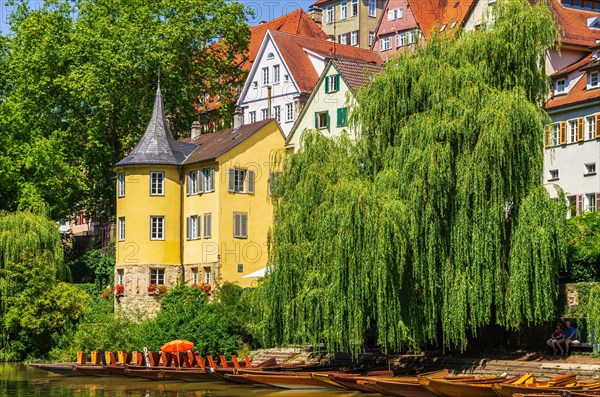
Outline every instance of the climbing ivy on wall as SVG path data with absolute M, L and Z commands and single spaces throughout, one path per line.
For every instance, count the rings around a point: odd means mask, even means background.
M 496 2 L 493 29 L 461 33 L 459 37 L 434 36 L 416 51 L 391 60 L 369 86 L 358 93 L 358 106 L 351 118 L 361 134 L 355 145 L 346 138 L 329 140 L 314 132 L 304 134 L 303 150 L 287 159 L 284 171 L 274 187 L 275 221 L 271 242 L 271 260 L 275 268 L 256 294 L 263 299 L 259 311 L 265 344 L 326 343 L 329 349 L 357 353 L 363 348 L 366 329 L 376 323 L 378 343 L 386 350 L 440 343 L 446 347 L 464 347 L 469 334 L 476 335 L 478 328 L 493 322 L 512 328 L 549 319 L 555 311 L 558 272 L 565 260 L 565 209 L 560 200 L 551 200 L 542 184 L 543 126 L 548 118 L 541 108 L 550 85 L 543 69 L 545 53 L 555 40 L 556 32 L 551 14 L 543 0 L 531 7 L 526 0 L 509 0 Z

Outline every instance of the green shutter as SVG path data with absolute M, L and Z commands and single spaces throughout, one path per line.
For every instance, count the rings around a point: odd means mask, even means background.
M 329 84 L 328 85 L 329 80 L 329 76 L 326 76 L 324 80 L 324 89 L 326 94 L 330 93 L 329 92 L 329 88 L 328 90 Z
M 331 124 L 330 123 L 330 116 L 328 110 L 327 112 L 326 125 L 327 129 L 329 129 Z
M 335 91 L 338 91 L 340 88 L 340 75 L 338 74 L 337 73 L 334 77 L 334 85 Z
M 315 112 L 315 129 L 318 129 L 319 127 L 319 116 L 317 112 Z
M 337 111 L 337 126 L 339 127 L 348 125 L 347 124 L 347 107 L 343 107 L 345 108 L 338 108 Z

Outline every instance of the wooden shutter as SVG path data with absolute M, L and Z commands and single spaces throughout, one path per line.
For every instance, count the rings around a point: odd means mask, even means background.
M 315 129 L 319 129 L 319 115 L 316 111 L 315 114 Z
M 190 240 L 190 228 L 191 218 L 189 217 L 187 218 L 186 227 L 186 239 Z
M 330 127 L 330 116 L 328 111 L 327 110 L 326 119 L 326 126 L 328 130 Z
M 595 138 L 600 138 L 600 113 L 596 113 L 594 117 L 595 117 Z
M 584 195 L 577 195 L 576 198 L 576 215 L 583 213 L 584 201 Z
M 231 168 L 229 168 L 228 171 L 228 191 L 231 192 L 235 192 L 235 169 Z
M 209 174 L 210 172 L 209 182 L 210 180 L 210 192 L 214 192 L 215 190 L 214 177 L 215 179 L 215 172 L 214 168 L 211 168 Z
M 340 75 L 338 74 L 337 73 L 334 77 L 334 87 L 335 91 L 338 91 L 340 88 Z
M 211 213 L 207 213 L 205 214 L 204 215 L 204 238 L 210 238 L 212 235 L 212 217 Z
M 324 80 L 325 85 L 324 89 L 326 94 L 330 93 L 329 92 L 329 82 L 330 76 L 326 76 Z
M 596 212 L 600 212 L 600 193 L 595 193 L 595 210 Z
M 559 142 L 561 145 L 565 145 L 567 142 L 566 122 L 565 121 L 561 121 L 563 122 L 560 122 L 560 142 Z
M 192 191 L 192 182 L 190 173 L 189 172 L 186 176 L 187 188 L 187 195 L 190 195 Z
M 254 184 L 255 186 L 254 175 L 255 175 L 254 171 L 250 170 L 247 171 L 248 179 L 248 188 L 247 192 L 250 194 L 254 194 Z
M 338 127 L 347 125 L 347 108 L 338 108 L 337 111 L 337 125 Z
M 579 142 L 584 141 L 585 137 L 585 122 L 584 118 L 579 118 L 577 121 L 577 141 Z
M 241 222 L 240 221 L 241 231 L 241 237 L 247 238 L 247 214 L 240 214 Z

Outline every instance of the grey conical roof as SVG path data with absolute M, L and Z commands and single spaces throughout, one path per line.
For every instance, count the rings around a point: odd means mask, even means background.
M 119 162 L 116 166 L 129 165 L 151 165 L 155 164 L 166 165 L 179 165 L 185 160 L 187 149 L 174 139 L 165 116 L 162 96 L 159 83 L 156 94 L 152 116 L 150 121 L 144 134 L 138 143 L 127 157 Z

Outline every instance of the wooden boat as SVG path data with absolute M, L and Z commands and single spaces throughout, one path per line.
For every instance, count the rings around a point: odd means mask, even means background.
M 225 380 L 234 383 L 248 385 L 252 385 L 262 387 L 268 387 L 268 386 L 262 383 L 256 383 L 250 379 L 246 378 L 244 375 L 234 374 L 225 374 L 224 376 Z
M 325 389 L 332 388 L 332 385 L 320 381 L 320 380 L 313 378 L 311 374 L 304 374 L 300 373 L 296 374 L 266 374 L 262 373 L 244 374 L 242 375 L 254 383 L 261 383 L 269 386 L 287 389 Z
M 463 381 L 456 381 L 442 379 L 438 379 L 426 377 L 418 377 L 419 381 L 422 387 L 439 397 L 498 397 L 492 386 L 495 383 L 470 383 Z
M 101 377 L 110 376 L 111 372 L 105 368 L 106 367 L 102 365 L 90 364 L 75 364 L 74 369 L 78 372 L 84 375 Z
M 200 368 L 188 369 L 181 368 L 183 369 L 162 369 L 163 374 L 168 378 L 190 382 L 210 382 L 215 381 L 215 377 L 213 376 L 212 371 Z
M 368 381 L 375 380 L 387 380 L 395 382 L 418 385 L 420 387 L 417 377 L 393 377 L 393 372 L 389 371 L 381 371 L 377 372 L 371 372 L 365 375 L 347 374 L 335 375 L 337 374 L 330 374 L 329 379 L 340 387 L 365 393 L 382 392 L 379 390 L 375 391 L 375 386 Z M 449 376 L 448 370 L 443 370 L 424 374 L 434 378 L 445 378 Z M 466 377 L 461 375 L 456 379 L 473 379 L 473 376 Z
M 48 364 L 40 363 L 29 363 L 29 366 L 41 370 L 61 375 L 66 376 L 85 376 L 85 374 L 75 370 L 75 363 L 52 363 Z
M 154 368 L 134 369 L 129 367 L 125 369 L 124 373 L 126 376 L 137 377 L 152 380 L 165 380 L 166 378 L 160 369 Z
M 575 390 L 581 390 L 583 386 L 561 387 L 540 386 L 536 384 L 530 385 L 497 384 L 492 386 L 493 389 L 498 396 L 505 397 L 511 397 L 515 394 L 523 394 L 527 395 L 532 394 L 542 394 L 560 396 L 564 395 L 566 391 Z
M 393 379 L 380 379 L 360 380 L 356 383 L 363 385 L 370 385 L 376 392 L 387 395 L 402 397 L 433 397 L 434 395 L 428 390 L 422 387 L 416 378 L 414 382 L 408 382 L 398 381 Z

